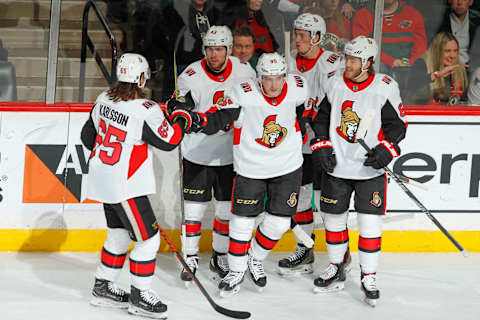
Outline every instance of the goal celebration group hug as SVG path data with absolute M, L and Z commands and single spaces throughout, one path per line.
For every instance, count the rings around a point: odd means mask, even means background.
M 387 180 L 383 168 L 400 154 L 399 142 L 406 136 L 405 115 L 397 83 L 389 76 L 375 72 L 373 66 L 380 54 L 375 39 L 360 36 L 348 42 L 342 54 L 324 50 L 319 45 L 326 31 L 325 21 L 318 15 L 303 13 L 296 18 L 293 25 L 295 49 L 286 57 L 277 53 L 265 53 L 260 56 L 255 70 L 248 63 L 231 55 L 233 35 L 227 26 L 211 26 L 203 38 L 204 58 L 189 65 L 178 77 L 177 88 L 164 108 L 147 98 L 143 88 L 150 77 L 149 65 L 144 57 L 135 53 L 125 53 L 120 57 L 117 67 L 117 82 L 108 90 L 99 95 L 81 133 L 81 141 L 90 151 L 86 197 L 103 203 L 108 230 L 95 276 L 91 303 L 98 306 L 125 308 L 132 314 L 156 318 L 167 318 L 167 307 L 151 287 L 160 241 L 159 227 L 148 196 L 156 193 L 152 156 L 153 147 L 170 152 L 181 144 L 184 224 L 182 239 L 182 251 L 189 270 L 181 270 L 180 279 L 188 285 L 199 266 L 198 251 L 203 219 L 210 201 L 215 197 L 212 250 L 209 268 L 218 286 L 220 296 L 229 297 L 239 292 L 242 282 L 248 278 L 259 291 L 269 286 L 263 262 L 285 232 L 294 228 L 298 244 L 295 252 L 278 262 L 278 273 L 288 276 L 313 272 L 314 252 L 300 240 L 313 236 L 312 194 L 325 228 L 329 265 L 312 281 L 314 292 L 331 292 L 343 289 L 351 262 L 347 221 L 352 192 L 359 230 L 358 242 L 361 286 L 367 303 L 374 306 L 380 295 L 376 283 L 376 274 L 381 247 L 382 219 L 386 209 Z M 129 255 L 130 291 L 121 288 L 115 283 L 127 259 L 128 248 L 133 240 L 134 246 Z M 357 131 L 367 112 L 374 115 L 362 138 L 371 149 L 367 152 L 358 142 Z M 252 238 L 257 218 L 261 213 L 263 217 Z

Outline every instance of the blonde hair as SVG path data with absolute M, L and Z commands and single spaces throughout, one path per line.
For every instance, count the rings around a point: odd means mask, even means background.
M 137 99 L 142 98 L 142 99 L 147 97 L 147 94 L 135 83 L 130 83 L 117 81 L 107 92 L 107 96 L 114 102 L 125 101 Z
M 340 32 L 339 38 L 343 38 L 346 37 L 347 31 L 341 10 L 340 3 L 339 4 L 331 17 L 339 28 Z M 327 13 L 325 9 L 320 3 L 322 1 L 315 1 L 315 3 L 313 7 L 307 8 L 303 12 L 319 15 L 326 20 L 327 19 L 326 15 Z
M 430 85 L 430 87 L 434 100 L 447 100 L 453 92 L 459 92 L 459 98 L 462 94 L 468 87 L 468 80 L 466 71 L 464 65 L 460 62 L 458 56 L 454 64 L 460 64 L 452 75 L 452 88 L 445 80 L 445 78 L 441 77 L 437 78 Z M 436 71 L 439 71 L 445 68 L 444 61 L 444 49 L 448 41 L 455 41 L 459 49 L 459 42 L 451 33 L 445 32 L 441 32 L 436 35 L 427 51 L 424 55 L 427 67 L 427 71 L 429 74 Z

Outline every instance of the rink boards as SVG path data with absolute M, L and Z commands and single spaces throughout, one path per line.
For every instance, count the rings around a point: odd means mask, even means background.
M 89 152 L 80 142 L 80 131 L 92 105 L 82 104 L 0 103 L 0 251 L 100 251 L 106 235 L 102 205 L 84 198 L 85 190 L 84 181 L 87 171 Z M 480 252 L 480 203 L 479 199 L 480 165 L 480 151 L 477 138 L 480 134 L 480 111 L 472 107 L 429 108 L 425 107 L 407 107 L 409 125 L 406 139 L 401 143 L 402 155 L 390 165 L 395 171 L 425 183 L 429 187 L 428 191 L 411 187 L 411 189 L 422 202 L 467 250 Z M 382 250 L 392 252 L 448 252 L 456 250 L 435 226 L 415 205 L 393 181 L 389 185 L 387 196 L 388 211 L 384 220 Z M 176 245 L 180 245 L 178 229 L 180 222 L 177 150 L 166 152 L 156 150 L 154 159 L 158 193 L 150 197 L 160 224 L 168 233 Z M 202 224 L 204 229 L 200 250 L 210 250 L 213 211 L 209 210 Z M 354 211 L 349 220 L 351 248 L 355 251 L 358 235 Z M 287 233 L 275 249 L 281 251 L 291 250 L 295 244 L 292 233 Z M 323 229 L 320 223 L 317 232 L 317 250 L 325 250 Z M 162 250 L 168 249 L 162 244 Z

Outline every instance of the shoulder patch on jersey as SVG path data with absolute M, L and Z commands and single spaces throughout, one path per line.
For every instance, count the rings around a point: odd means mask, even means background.
M 245 93 L 253 91 L 252 90 L 252 89 L 249 83 L 248 82 L 244 82 L 240 84 L 242 88 Z
M 339 56 L 335 54 L 332 54 L 327 60 L 327 62 L 334 64 L 336 60 L 340 59 L 339 58 Z
M 142 104 L 144 108 L 145 107 L 147 109 L 149 109 L 155 105 L 155 102 L 148 100 L 146 101 Z
M 294 75 L 294 76 L 296 83 L 297 87 L 303 87 L 304 85 L 303 79 L 301 77 Z
M 193 68 L 192 68 L 190 68 L 186 70 L 185 72 L 188 76 L 192 76 L 197 73 L 196 72 Z
M 334 76 L 336 72 L 334 71 L 330 72 L 329 72 L 327 76 L 329 78 L 330 78 Z
M 392 81 L 392 79 L 388 76 L 384 76 L 382 79 L 382 81 L 386 83 L 386 84 L 390 84 Z

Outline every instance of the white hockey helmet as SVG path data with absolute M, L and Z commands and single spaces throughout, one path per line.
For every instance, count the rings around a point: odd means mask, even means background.
M 203 44 L 202 48 L 205 55 L 205 47 L 214 46 L 225 46 L 227 50 L 227 55 L 229 55 L 231 51 L 233 42 L 233 38 L 232 34 L 230 30 L 227 26 L 211 26 L 203 38 Z
M 378 54 L 378 46 L 374 39 L 362 35 L 355 38 L 346 44 L 344 51 L 344 54 L 360 58 L 362 65 L 362 72 L 367 70 L 363 70 L 366 64 L 370 58 L 373 58 L 373 61 L 375 61 Z
M 266 76 L 285 75 L 287 74 L 287 65 L 284 57 L 276 52 L 272 53 L 263 53 L 258 60 L 256 68 L 258 77 Z
M 150 79 L 150 69 L 147 60 L 142 55 L 134 53 L 124 53 L 120 58 L 117 65 L 116 72 L 118 81 L 130 83 L 137 83 L 138 87 L 143 88 L 147 80 Z M 144 76 L 144 81 L 142 85 L 140 82 L 142 73 Z
M 326 24 L 323 18 L 319 15 L 308 13 L 303 13 L 297 17 L 294 21 L 293 25 L 294 29 L 309 31 L 311 38 L 311 46 L 318 45 L 321 41 L 326 32 Z M 314 44 L 313 39 L 318 32 L 320 35 L 319 40 Z

